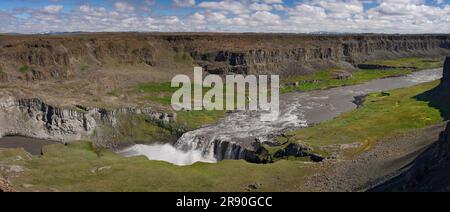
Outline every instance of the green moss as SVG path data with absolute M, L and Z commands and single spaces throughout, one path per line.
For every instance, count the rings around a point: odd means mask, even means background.
M 18 71 L 22 73 L 26 73 L 30 71 L 30 67 L 27 65 L 23 65 L 19 67 L 18 70 Z

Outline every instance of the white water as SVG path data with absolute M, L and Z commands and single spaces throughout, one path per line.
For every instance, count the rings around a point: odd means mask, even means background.
M 269 142 L 284 131 L 288 129 L 307 127 L 310 124 L 316 124 L 334 118 L 345 112 L 357 108 L 353 102 L 355 96 L 363 95 L 375 92 L 386 91 L 404 87 L 408 87 L 422 83 L 436 80 L 442 77 L 442 70 L 431 70 L 419 71 L 407 76 L 375 80 L 364 84 L 302 93 L 290 93 L 281 96 L 281 114 L 277 121 L 271 122 L 262 122 L 260 118 L 261 113 L 255 112 L 237 112 L 229 115 L 217 124 L 186 133 L 179 139 L 175 146 L 167 145 L 154 145 L 150 146 L 142 145 L 136 145 L 122 152 L 123 155 L 130 156 L 145 155 L 151 160 L 159 160 L 178 165 L 189 165 L 199 162 L 205 162 L 212 163 L 216 162 L 215 151 L 222 152 L 216 149 L 216 141 L 222 141 L 235 143 L 242 147 L 246 147 L 256 140 L 260 142 Z M 226 149 L 224 159 L 232 158 L 236 153 L 230 149 Z
M 215 163 L 215 160 L 208 159 L 203 157 L 201 151 L 191 151 L 185 152 L 177 149 L 173 146 L 169 144 L 163 145 L 135 145 L 120 152 L 120 154 L 127 157 L 142 156 L 146 156 L 149 160 L 162 161 L 168 162 L 175 165 L 184 166 L 191 165 L 197 162 Z

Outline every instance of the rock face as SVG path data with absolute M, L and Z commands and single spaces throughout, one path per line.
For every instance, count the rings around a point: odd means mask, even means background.
M 443 92 L 448 91 L 449 94 L 450 92 L 450 57 L 446 57 L 445 64 L 444 62 L 443 79 L 442 77 L 440 88 Z
M 2 179 L 1 177 L 0 179 L 0 193 L 3 192 L 13 192 L 13 191 L 10 187 L 10 186 L 7 181 Z
M 153 112 L 149 110 L 129 108 L 113 110 L 108 110 L 96 108 L 84 108 L 80 107 L 72 109 L 60 108 L 49 105 L 38 99 L 17 99 L 6 93 L 0 93 L 0 137 L 7 135 L 19 135 L 29 137 L 65 142 L 86 139 L 95 140 L 94 136 L 98 136 L 93 132 L 98 132 L 101 126 L 108 126 L 112 128 L 117 127 L 118 118 L 119 114 L 131 115 L 138 114 L 143 114 L 152 119 L 164 123 L 172 122 L 173 116 L 166 114 Z
M 450 45 L 450 35 L 411 35 L 407 36 L 399 35 L 358 35 L 324 36 L 260 34 L 148 34 L 126 33 L 111 33 L 109 34 L 84 34 L 60 36 L 0 36 L 0 80 L 4 81 L 25 80 L 64 79 L 80 74 L 88 67 L 100 67 L 115 65 L 134 65 L 139 64 L 151 67 L 167 67 L 176 68 L 178 64 L 198 65 L 204 67 L 208 72 L 218 74 L 234 73 L 255 74 L 263 74 L 272 73 L 284 76 L 299 75 L 318 69 L 340 65 L 344 66 L 355 65 L 365 60 L 391 58 L 406 56 L 437 56 L 448 52 Z

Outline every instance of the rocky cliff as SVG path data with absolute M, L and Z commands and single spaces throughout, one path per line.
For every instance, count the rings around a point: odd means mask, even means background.
M 410 167 L 399 176 L 374 189 L 374 191 L 435 191 L 439 192 L 444 191 L 450 191 L 450 123 L 448 123 L 445 131 L 441 133 L 439 141 L 438 141 L 432 145 L 413 162 Z M 450 97 L 450 57 L 447 56 L 444 67 L 444 74 L 439 87 L 430 93 L 439 102 L 448 101 Z
M 126 108 L 110 110 L 95 108 L 84 108 L 80 106 L 72 108 L 61 108 L 49 105 L 38 99 L 18 99 L 7 93 L 0 93 L 0 137 L 8 135 L 20 135 L 35 138 L 66 142 L 85 139 L 97 141 L 101 142 L 107 138 L 102 131 L 106 127 L 113 129 L 120 127 L 118 123 L 121 115 L 129 116 L 138 115 L 142 115 L 162 125 L 167 124 L 173 121 L 174 117 L 169 114 L 155 112 L 144 109 Z M 111 142 L 104 143 L 111 145 Z
M 137 65 L 160 68 L 176 69 L 180 64 L 197 65 L 203 66 L 209 73 L 223 74 L 231 72 L 235 73 L 256 74 L 277 73 L 283 76 L 300 75 L 314 70 L 338 65 L 346 67 L 357 64 L 365 60 L 372 59 L 394 58 L 403 56 L 436 56 L 448 52 L 450 48 L 450 35 L 352 35 L 318 36 L 274 34 L 149 34 L 127 33 L 111 33 L 109 34 L 79 34 L 59 36 L 0 36 L 0 81 L 6 81 L 23 80 L 64 79 L 80 75 L 87 69 L 122 65 L 127 66 Z
M 443 77 L 441 81 L 440 87 L 441 93 L 446 94 L 450 94 L 450 57 L 446 57 L 445 63 L 444 64 Z

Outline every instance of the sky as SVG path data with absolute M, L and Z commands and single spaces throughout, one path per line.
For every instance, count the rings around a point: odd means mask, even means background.
M 263 32 L 304 33 L 327 32 L 362 33 L 450 33 L 450 0 L 13 0 L 11 1 L 0 1 L 0 33 L 32 33 L 85 31 L 90 32 L 114 32 L 118 31 L 163 32 Z

